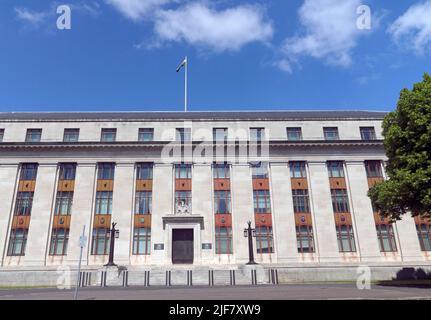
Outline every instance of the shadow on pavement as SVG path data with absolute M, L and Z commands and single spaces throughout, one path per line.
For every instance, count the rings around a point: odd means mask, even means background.
M 381 281 L 377 282 L 377 285 L 384 286 L 409 287 L 418 288 L 431 289 L 431 273 L 427 272 L 421 268 L 404 268 L 397 272 L 396 276 L 391 280 Z

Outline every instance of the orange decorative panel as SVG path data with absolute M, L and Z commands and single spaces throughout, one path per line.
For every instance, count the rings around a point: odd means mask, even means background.
M 65 192 L 70 192 L 74 191 L 75 180 L 59 180 L 58 187 L 58 191 Z
M 336 213 L 334 214 L 335 218 L 335 221 L 336 225 L 352 225 L 352 221 L 351 214 L 349 213 Z
M 70 228 L 71 216 L 69 215 L 56 215 L 58 216 L 54 216 L 53 224 L 53 228 L 63 228 L 68 229 Z
M 269 190 L 269 180 L 267 179 L 253 179 L 253 190 Z
M 175 182 L 175 190 L 180 191 L 188 191 L 192 190 L 192 183 L 191 179 L 176 179 Z
M 344 178 L 330 178 L 330 188 L 333 189 L 346 189 L 346 183 Z
M 256 227 L 265 226 L 272 226 L 272 215 L 270 214 L 255 214 L 255 221 Z
M 152 187 L 153 183 L 152 180 L 137 180 L 136 183 L 136 191 L 152 191 Z
M 151 228 L 151 222 L 152 216 L 150 215 L 134 215 L 134 227 L 143 228 Z
M 21 192 L 34 192 L 35 188 L 36 181 L 34 180 L 22 180 L 19 182 L 18 191 Z
M 371 178 L 367 178 L 368 182 L 368 186 L 371 188 L 372 187 L 376 184 L 384 181 L 383 177 L 369 177 Z
M 217 191 L 230 190 L 230 179 L 214 179 L 214 190 Z
M 97 191 L 113 191 L 113 180 L 98 180 L 97 183 Z
M 28 229 L 29 227 L 31 217 L 29 216 L 14 216 L 13 218 L 12 225 L 12 229 L 22 229 L 20 228 Z
M 308 183 L 306 178 L 292 178 L 291 181 L 291 186 L 292 190 L 304 190 L 308 189 Z
M 376 224 L 389 224 L 391 223 L 390 219 L 382 217 L 381 216 L 378 212 L 375 212 L 374 215 L 374 219 Z
M 231 227 L 232 225 L 232 216 L 229 214 L 216 214 L 215 217 L 215 226 L 218 227 Z
M 110 228 L 111 223 L 111 215 L 95 215 L 94 218 L 94 227 L 97 228 Z
M 295 213 L 295 223 L 297 226 L 302 225 L 308 226 L 312 226 L 312 218 L 311 214 L 307 213 Z
M 418 224 L 430 224 L 431 222 L 431 218 L 426 218 L 418 216 L 417 216 L 413 219 L 415 219 L 415 223 Z

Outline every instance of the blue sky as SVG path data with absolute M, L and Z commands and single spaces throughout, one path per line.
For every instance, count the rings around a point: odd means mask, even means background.
M 113 0 L 67 1 L 1 0 L 0 5 L 0 111 L 114 111 L 183 110 L 183 75 L 175 73 L 175 69 L 185 55 L 189 56 L 189 110 L 307 110 L 330 109 L 393 110 L 401 89 L 421 80 L 423 73 L 431 71 L 431 1 L 292 0 L 248 1 L 226 0 Z M 63 3 L 71 6 L 71 30 L 58 30 L 56 8 Z M 371 10 L 371 29 L 358 29 L 356 8 L 366 4 Z

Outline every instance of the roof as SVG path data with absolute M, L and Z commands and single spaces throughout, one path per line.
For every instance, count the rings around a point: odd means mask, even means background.
M 191 120 L 195 121 L 222 120 L 226 121 L 229 120 L 234 121 L 239 120 L 244 121 L 269 120 L 273 121 L 294 120 L 362 120 L 382 120 L 388 112 L 370 111 L 355 111 L 350 111 L 232 111 L 228 112 L 224 111 L 218 112 L 210 111 L 188 112 L 14 112 L 0 113 L 0 121 L 184 121 Z

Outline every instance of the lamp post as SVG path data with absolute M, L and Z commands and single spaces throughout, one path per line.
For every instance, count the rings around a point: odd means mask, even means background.
M 244 229 L 244 237 L 248 238 L 249 256 L 249 263 L 248 261 L 247 265 L 253 265 L 258 264 L 254 261 L 253 242 L 253 237 L 256 237 L 256 230 L 251 227 L 251 221 L 248 221 L 248 228 Z
M 115 229 L 115 227 L 117 223 L 112 223 L 112 228 L 107 232 L 110 232 L 110 243 L 109 260 L 107 264 L 104 265 L 107 266 L 116 266 L 116 265 L 113 260 L 114 260 L 114 252 L 115 238 L 118 238 L 119 236 L 119 230 Z

